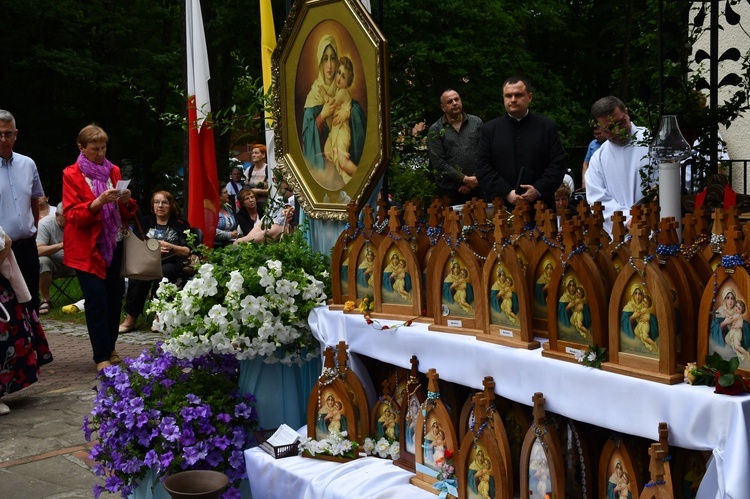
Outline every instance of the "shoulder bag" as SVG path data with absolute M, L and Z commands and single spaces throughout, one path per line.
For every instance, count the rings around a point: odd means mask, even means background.
M 136 280 L 142 280 L 149 281 L 162 279 L 163 275 L 160 243 L 157 239 L 149 238 L 142 240 L 131 230 L 127 229 L 124 233 L 123 244 L 123 254 L 120 272 L 120 276 Z M 145 234 L 141 226 L 139 218 L 136 216 L 136 223 L 141 234 Z

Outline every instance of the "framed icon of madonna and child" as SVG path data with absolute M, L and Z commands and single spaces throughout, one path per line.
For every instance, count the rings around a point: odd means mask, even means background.
M 390 130 L 388 117 L 387 74 L 387 43 L 369 15 L 357 0 L 299 0 L 294 3 L 273 55 L 273 96 L 277 157 L 279 167 L 307 214 L 313 218 L 345 220 L 347 203 L 353 201 L 360 207 L 368 198 L 388 163 L 390 147 Z

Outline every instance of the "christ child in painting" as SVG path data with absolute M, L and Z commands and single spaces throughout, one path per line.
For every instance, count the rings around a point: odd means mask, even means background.
M 393 280 L 393 289 L 406 301 L 412 300 L 409 294 L 405 289 L 405 279 L 407 272 L 407 263 L 405 259 L 400 259 L 399 263 L 392 272 L 391 277 Z
M 658 345 L 651 339 L 650 335 L 651 329 L 650 325 L 651 315 L 650 310 L 652 306 L 652 298 L 648 295 L 644 295 L 644 305 L 641 309 L 634 312 L 633 317 L 636 319 L 637 323 L 634 329 L 635 336 L 641 340 L 649 351 L 653 351 L 658 350 Z
M 744 301 L 738 300 L 734 307 L 734 314 L 725 318 L 721 324 L 722 328 L 726 326 L 729 328 L 728 332 L 725 338 L 726 343 L 730 345 L 741 362 L 750 355 L 746 349 L 742 345 L 744 315 L 746 308 Z
M 473 308 L 467 301 L 467 284 L 469 281 L 468 270 L 465 268 L 461 268 L 458 279 L 454 281 L 454 285 L 456 292 L 454 296 L 455 300 L 466 313 L 473 313 Z
M 348 153 L 351 143 L 351 132 L 349 122 L 352 104 L 352 99 L 349 89 L 354 79 L 354 70 L 352 61 L 347 56 L 342 56 L 339 60 L 338 67 L 335 78 L 335 83 L 337 90 L 334 96 L 329 99 L 329 103 L 337 110 L 324 149 L 326 158 L 332 162 L 346 185 L 357 170 L 357 165 L 352 162 Z
M 571 307 L 573 311 L 570 318 L 571 326 L 572 324 L 583 338 L 590 336 L 590 332 L 584 325 L 584 314 L 585 292 L 584 288 L 579 285 L 576 289 L 575 298 L 570 302 L 569 307 Z
M 513 324 L 518 324 L 519 322 L 518 316 L 513 311 L 513 298 L 514 282 L 511 276 L 506 276 L 504 284 L 501 288 L 502 296 L 501 309 Z

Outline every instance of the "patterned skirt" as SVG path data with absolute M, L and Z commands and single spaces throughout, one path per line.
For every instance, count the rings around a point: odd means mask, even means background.
M 0 308 L 0 397 L 17 391 L 32 384 L 38 380 L 41 365 L 49 364 L 53 359 L 47 340 L 38 318 L 36 311 L 30 311 L 26 306 L 18 303 L 8 280 L 0 274 L 0 302 L 6 311 Z

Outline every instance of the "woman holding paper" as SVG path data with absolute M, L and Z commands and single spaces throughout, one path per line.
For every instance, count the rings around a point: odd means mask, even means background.
M 64 264 L 76 270 L 86 304 L 85 311 L 88 331 L 97 371 L 121 361 L 115 349 L 124 292 L 124 280 L 119 276 L 122 253 L 122 237 L 121 228 L 127 220 L 135 214 L 137 206 L 127 188 L 117 189 L 118 182 L 122 178 L 119 167 L 112 164 L 106 157 L 108 137 L 103 129 L 95 125 L 88 125 L 79 132 L 77 143 L 80 153 L 75 163 L 63 170 L 63 202 L 65 209 L 66 225 L 64 229 L 63 240 L 65 249 Z

